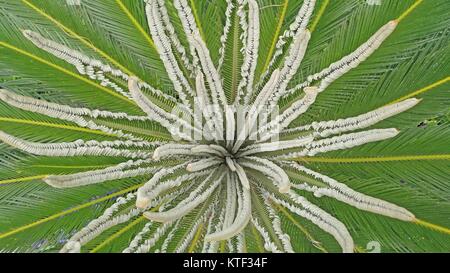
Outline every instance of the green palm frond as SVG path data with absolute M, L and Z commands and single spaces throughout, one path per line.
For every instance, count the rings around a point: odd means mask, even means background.
M 199 50 L 191 47 L 195 36 L 208 48 L 210 58 L 217 72 L 228 105 L 239 101 L 240 83 L 248 77 L 241 69 L 246 60 L 246 29 L 241 26 L 251 11 L 250 5 L 255 2 L 258 8 L 260 31 L 254 75 L 252 102 L 274 74 L 283 68 L 296 39 L 288 38 L 281 47 L 277 44 L 281 35 L 288 32 L 304 3 L 317 2 L 304 31 L 311 34 L 304 57 L 285 89 L 287 94 L 276 103 L 281 113 L 306 98 L 305 88 L 296 88 L 314 74 L 353 52 L 388 22 L 396 19 L 397 27 L 368 58 L 335 80 L 320 93 L 307 111 L 293 120 L 287 130 L 321 121 L 332 121 L 353 117 L 412 98 L 420 99 L 420 103 L 396 115 L 355 131 L 395 128 L 401 132 L 395 137 L 346 149 L 337 149 L 315 155 L 302 154 L 303 146 L 256 154 L 263 159 L 294 152 L 294 156 L 284 159 L 336 180 L 357 192 L 397 205 L 415 216 L 409 222 L 362 210 L 343 202 L 292 187 L 292 194 L 304 197 L 344 226 L 354 242 L 354 252 L 369 252 L 372 242 L 378 244 L 383 252 L 447 252 L 450 247 L 450 74 L 450 35 L 449 0 L 378 0 L 301 1 L 285 0 L 229 0 L 215 1 L 193 0 L 93 0 L 74 5 L 69 1 L 37 0 L 0 0 L 0 89 L 13 94 L 77 108 L 97 109 L 139 118 L 113 118 L 109 116 L 86 115 L 84 121 L 96 126 L 81 126 L 79 121 L 58 118 L 15 106 L 0 96 L 0 134 L 35 143 L 57 143 L 94 140 L 108 142 L 127 139 L 132 142 L 159 143 L 150 147 L 129 148 L 133 151 L 153 151 L 166 142 L 176 145 L 193 144 L 188 140 L 175 140 L 169 127 L 157 120 L 150 120 L 149 115 L 130 90 L 133 78 L 149 86 L 140 86 L 139 95 L 169 114 L 181 102 L 196 103 L 190 94 L 185 102 L 174 84 L 173 76 L 187 78 L 182 90 L 199 90 L 197 75 L 204 76 L 205 92 L 213 90 L 203 63 L 194 64 Z M 251 218 L 237 235 L 220 241 L 205 242 L 209 235 L 227 227 L 226 218 L 231 190 L 239 197 L 228 227 L 244 208 L 245 180 L 223 162 L 225 171 L 214 165 L 209 183 L 203 184 L 206 174 L 191 178 L 185 183 L 164 191 L 161 200 L 102 232 L 81 246 L 83 252 L 115 252 L 143 250 L 149 252 L 239 252 L 293 251 L 298 252 L 342 252 L 343 244 L 308 218 L 298 215 L 286 203 L 299 205 L 278 191 L 279 180 L 272 182 L 270 176 L 243 164 L 250 188 Z M 146 161 L 143 167 L 155 167 L 154 171 L 74 188 L 54 188 L 44 182 L 50 175 L 59 177 L 109 168 L 130 160 L 127 156 L 87 155 L 60 157 L 34 155 L 0 141 L 0 252 L 58 252 L 74 236 L 122 198 L 131 198 L 112 215 L 126 215 L 136 210 L 135 195 L 158 171 L 183 164 L 187 159 L 179 153 L 157 161 Z M 52 53 L 39 47 L 22 33 L 29 30 L 45 38 L 124 72 L 126 79 L 104 72 L 105 77 L 118 87 L 122 93 L 98 80 L 80 73 L 76 67 Z M 169 44 L 181 73 L 168 72 L 161 48 L 149 25 L 145 7 L 153 2 L 164 3 L 176 37 L 185 51 L 185 57 L 171 40 Z M 192 199 L 198 198 L 219 178 L 224 180 L 207 198 L 183 217 L 167 223 L 146 219 L 146 210 L 156 213 L 175 207 L 199 187 L 200 191 Z M 321 187 L 326 182 L 272 159 L 288 175 L 291 185 L 303 183 Z M 188 6 L 199 33 L 187 33 L 177 5 L 181 1 Z M 188 173 L 185 166 L 167 177 L 167 181 Z M 237 153 L 222 156 L 241 166 Z M 194 144 L 217 144 L 231 150 L 224 142 L 205 141 Z M 235 189 L 227 184 L 228 175 L 237 179 Z M 303 132 L 283 135 L 292 139 L 311 132 Z M 317 87 L 322 83 L 320 78 L 308 83 L 308 87 Z M 248 148 L 253 142 L 247 139 L 242 148 Z M 337 132 L 339 137 L 351 132 Z M 142 232 L 142 241 L 135 237 Z

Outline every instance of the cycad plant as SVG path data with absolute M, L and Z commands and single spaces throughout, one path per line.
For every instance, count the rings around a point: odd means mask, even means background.
M 376 1 L 280 0 L 0 0 L 0 251 L 13 252 L 365 252 L 436 252 L 450 250 L 449 129 L 449 2 L 445 0 L 380 0 Z

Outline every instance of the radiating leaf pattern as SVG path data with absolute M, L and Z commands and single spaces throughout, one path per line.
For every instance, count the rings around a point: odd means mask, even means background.
M 381 1 L 378 6 L 369 1 L 287 0 L 235 0 L 213 1 L 179 0 L 93 0 L 74 5 L 64 1 L 0 0 L 0 208 L 0 251 L 55 252 L 365 252 L 374 241 L 388 252 L 447 251 L 450 245 L 449 160 L 448 115 L 450 103 L 448 85 L 449 55 L 448 1 Z M 259 118 L 275 110 L 279 111 L 264 123 Z

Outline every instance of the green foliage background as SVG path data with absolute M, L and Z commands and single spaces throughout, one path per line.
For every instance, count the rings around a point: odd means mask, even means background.
M 318 119 L 323 120 L 358 115 L 409 95 L 416 91 L 431 86 L 416 96 L 424 100 L 414 109 L 376 125 L 381 128 L 397 127 L 402 133 L 393 139 L 348 150 L 328 153 L 315 160 L 304 162 L 310 167 L 334 178 L 361 192 L 398 204 L 413 212 L 418 218 L 443 227 L 450 227 L 450 90 L 449 86 L 450 22 L 450 2 L 446 0 L 423 0 L 399 25 L 397 29 L 369 59 L 332 84 L 318 99 L 311 109 L 295 123 L 302 124 Z M 22 36 L 20 29 L 29 29 L 106 62 L 108 56 L 147 82 L 164 91 L 171 93 L 171 84 L 155 49 L 149 40 L 143 1 L 127 0 L 81 0 L 82 5 L 69 5 L 63 0 L 0 0 L 0 86 L 21 94 L 65 104 L 138 114 L 143 113 L 130 102 L 111 95 L 87 78 L 77 75 L 75 68 L 36 47 Z M 71 234 L 85 225 L 113 202 L 117 194 L 136 189 L 135 185 L 147 181 L 147 176 L 67 190 L 53 189 L 39 179 L 19 180 L 28 177 L 40 177 L 47 174 L 67 174 L 118 163 L 122 159 L 93 157 L 65 158 L 35 157 L 0 143 L 0 251 L 23 251 L 30 252 L 57 251 Z M 312 21 L 317 20 L 320 7 L 328 2 L 315 28 L 304 60 L 293 84 L 302 82 L 306 76 L 320 70 L 354 50 L 389 20 L 397 18 L 417 1 L 413 0 L 381 0 L 381 5 L 370 5 L 365 0 L 318 0 Z M 361 252 L 371 240 L 380 242 L 382 252 L 447 252 L 450 248 L 450 235 L 413 223 L 408 223 L 361 211 L 332 199 L 309 199 L 340 219 L 349 229 Z M 76 129 L 74 124 L 13 108 L 0 101 L 0 130 L 28 140 L 49 142 L 72 141 L 80 138 L 104 140 L 110 137 Z M 302 2 L 290 0 L 260 0 L 262 32 L 257 75 L 262 74 L 274 40 L 293 20 Z M 300 252 L 341 251 L 332 237 L 302 218 L 280 211 L 283 226 L 291 236 L 295 250 Z M 192 0 L 204 38 L 211 52 L 214 62 L 218 60 L 226 3 L 221 0 Z M 106 232 L 88 244 L 86 249 L 104 252 L 120 252 L 146 222 L 138 219 L 132 226 L 120 225 Z M 225 63 L 222 71 L 226 90 L 235 91 L 233 77 L 239 77 L 239 40 L 228 39 Z M 120 128 L 127 125 L 129 130 L 149 139 L 157 139 L 168 133 L 155 124 L 114 124 Z M 201 207 L 184 221 L 176 236 L 178 243 L 201 212 Z M 249 252 L 259 251 L 261 247 L 249 226 L 246 231 Z M 168 1 L 169 14 L 175 13 L 172 1 Z M 180 21 L 175 21 L 176 29 L 181 30 Z M 295 96 L 282 102 L 287 105 Z

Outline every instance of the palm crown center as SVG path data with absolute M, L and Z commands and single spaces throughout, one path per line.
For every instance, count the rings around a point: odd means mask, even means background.
M 203 251 L 216 252 L 222 239 L 239 250 L 242 244 L 244 230 L 250 222 L 264 239 L 266 250 L 293 252 L 289 235 L 282 230 L 279 218 L 273 208 L 273 203 L 307 219 L 334 237 L 344 252 L 352 252 L 354 248 L 353 240 L 345 225 L 333 216 L 302 196 L 302 192 L 309 192 L 318 198 L 325 196 L 339 200 L 357 208 L 406 221 L 412 221 L 416 218 L 411 212 L 394 204 L 360 193 L 333 179 L 292 160 L 294 158 L 350 148 L 368 143 L 396 137 L 399 131 L 394 128 L 380 129 L 365 129 L 383 120 L 414 107 L 420 101 L 414 98 L 391 104 L 355 117 L 343 117 L 337 120 L 320 120 L 298 127 L 293 123 L 313 105 L 319 95 L 333 82 L 369 57 L 396 28 L 398 21 L 389 21 L 353 52 L 318 72 L 307 77 L 305 82 L 292 86 L 292 80 L 298 71 L 312 35 L 307 27 L 315 6 L 315 0 L 305 0 L 289 28 L 280 36 L 271 61 L 261 77 L 256 78 L 255 74 L 258 58 L 261 27 L 259 19 L 260 8 L 256 0 L 228 0 L 227 15 L 234 12 L 238 15 L 242 59 L 236 92 L 230 96 L 224 89 L 223 66 L 226 56 L 226 44 L 231 35 L 229 15 L 220 39 L 223 45 L 219 53 L 220 57 L 215 63 L 198 28 L 191 8 L 186 0 L 173 0 L 181 26 L 183 39 L 179 34 L 163 0 L 146 0 L 145 7 L 149 31 L 174 90 L 174 95 L 162 92 L 144 81 L 109 64 L 46 38 L 38 32 L 23 29 L 23 35 L 36 46 L 74 66 L 78 73 L 98 82 L 112 91 L 136 104 L 145 115 L 139 115 L 63 105 L 20 95 L 5 89 L 0 90 L 0 99 L 14 107 L 75 123 L 79 126 L 109 133 L 117 138 L 112 141 L 83 140 L 59 143 L 41 143 L 24 140 L 0 131 L 0 140 L 28 153 L 46 156 L 105 156 L 128 158 L 123 163 L 103 169 L 66 175 L 50 175 L 43 180 L 53 187 L 68 188 L 145 175 L 152 175 L 136 192 L 122 198 L 68 240 L 60 252 L 79 252 L 83 246 L 105 230 L 142 214 L 150 221 L 123 252 L 145 252 L 150 250 L 163 235 L 177 229 L 181 219 L 205 204 L 198 222 L 208 222 L 208 228 L 203 240 Z M 172 139 L 167 141 L 149 141 L 134 134 L 107 124 L 101 120 L 118 120 L 156 124 L 171 134 Z M 287 107 L 278 110 L 279 102 L 288 97 L 296 97 Z M 193 235 L 177 247 L 176 251 L 184 251 Z M 261 210 L 273 222 L 268 226 L 260 217 Z M 291 177 L 291 173 L 297 173 L 306 179 L 300 180 Z M 167 245 L 169 245 L 172 237 L 167 235 Z M 275 243 L 269 233 L 277 237 Z

